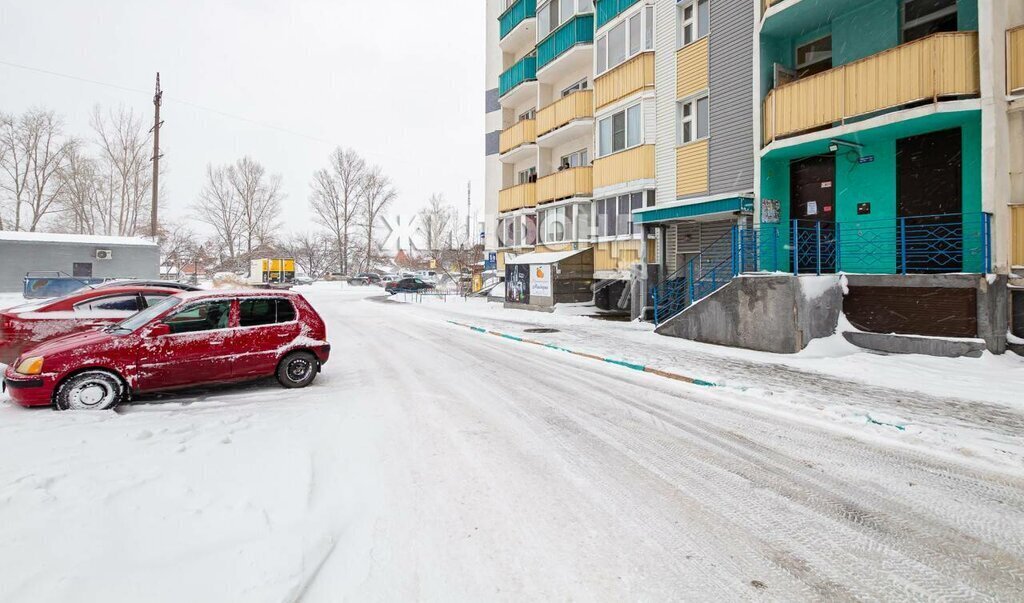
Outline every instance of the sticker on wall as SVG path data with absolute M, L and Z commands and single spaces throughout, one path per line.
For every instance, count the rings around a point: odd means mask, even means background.
M 825 205 L 827 206 L 823 206 L 823 213 L 827 213 L 825 214 L 832 212 L 833 207 L 830 205 Z
M 531 264 L 530 269 L 531 273 L 529 281 L 529 293 L 531 297 L 552 297 L 551 265 L 543 264 Z
M 761 222 L 764 223 L 778 224 L 780 221 L 780 200 L 762 198 L 761 203 Z
M 817 202 L 815 201 L 809 201 L 806 206 L 806 211 L 807 215 L 817 215 L 818 211 Z
M 821 184 L 821 188 L 825 189 L 828 188 L 832 188 L 832 181 L 823 181 Z

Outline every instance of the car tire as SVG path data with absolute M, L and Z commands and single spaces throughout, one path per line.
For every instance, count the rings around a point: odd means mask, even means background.
M 58 386 L 54 398 L 55 407 L 59 410 L 110 410 L 128 398 L 128 390 L 126 384 L 116 375 L 106 370 L 88 370 L 77 374 L 65 380 Z
M 298 351 L 287 355 L 280 363 L 276 374 L 278 382 L 286 388 L 303 388 L 312 383 L 319 371 L 319 362 L 315 355 L 307 351 Z

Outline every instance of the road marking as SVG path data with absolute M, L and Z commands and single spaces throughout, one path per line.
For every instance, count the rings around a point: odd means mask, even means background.
M 542 342 L 492 330 L 451 320 L 446 320 L 451 324 L 469 329 L 474 332 L 491 335 L 521 343 L 526 343 L 572 354 L 577 356 L 620 366 L 633 370 L 643 372 L 662 377 L 703 387 L 718 387 L 718 384 L 708 381 L 691 377 L 685 375 L 613 358 L 609 358 L 565 348 L 554 344 Z

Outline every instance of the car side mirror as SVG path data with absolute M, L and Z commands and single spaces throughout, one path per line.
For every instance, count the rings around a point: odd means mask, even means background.
M 149 331 L 147 336 L 150 338 L 154 338 L 159 337 L 164 335 L 168 335 L 171 333 L 171 329 L 169 325 L 165 323 L 158 323 L 152 327 Z

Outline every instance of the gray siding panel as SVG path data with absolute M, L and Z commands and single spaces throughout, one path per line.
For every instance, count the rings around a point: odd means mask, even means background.
M 709 49 L 710 129 L 709 156 L 710 166 L 710 194 L 744 191 L 753 191 L 754 152 L 753 139 L 753 32 L 755 17 L 755 3 L 748 0 L 715 0 L 710 3 L 711 15 Z
M 485 113 L 490 113 L 501 110 L 499 99 L 499 88 L 494 88 L 486 91 L 485 96 Z
M 159 250 L 156 246 L 121 245 L 108 243 L 97 244 L 15 241 L 0 241 L 0 292 L 22 291 L 23 279 L 27 272 L 42 271 L 59 271 L 71 275 L 75 262 L 92 263 L 93 278 L 106 278 L 131 277 L 150 279 L 158 278 L 160 261 Z M 96 249 L 107 249 L 112 251 L 112 260 L 96 260 Z
M 486 134 L 485 139 L 485 156 L 497 155 L 499 152 L 500 138 L 501 130 L 496 130 Z

